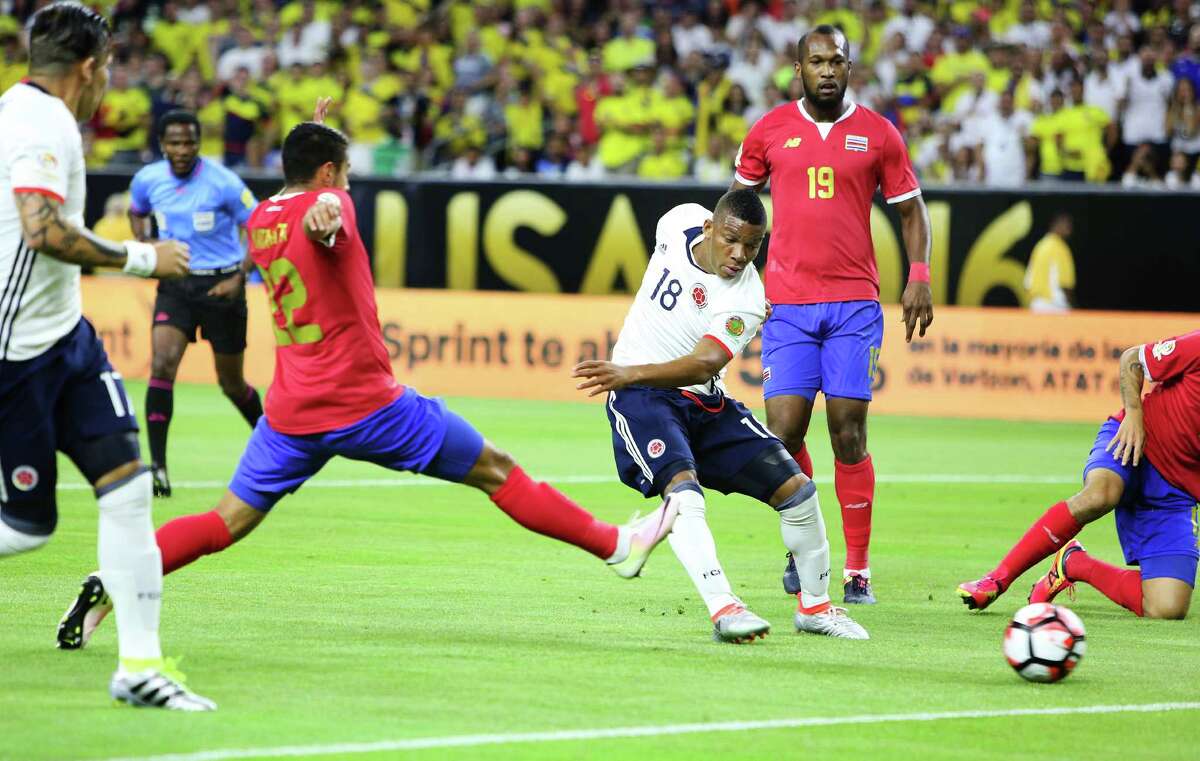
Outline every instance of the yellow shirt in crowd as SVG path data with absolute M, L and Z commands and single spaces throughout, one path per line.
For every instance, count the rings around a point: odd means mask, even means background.
M 1073 289 L 1075 285 L 1075 270 L 1072 253 L 1066 242 L 1057 234 L 1049 232 L 1034 246 L 1027 269 L 1024 284 L 1031 302 L 1035 300 L 1066 306 L 1062 293 L 1062 289 Z

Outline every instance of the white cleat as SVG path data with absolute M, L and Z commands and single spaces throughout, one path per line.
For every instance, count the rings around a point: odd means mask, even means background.
M 831 606 L 826 610 L 820 613 L 812 614 L 796 613 L 794 620 L 795 627 L 798 632 L 808 632 L 833 637 L 860 640 L 868 640 L 869 636 L 865 629 L 849 616 L 845 608 Z
M 214 711 L 217 707 L 214 702 L 190 691 L 179 681 L 168 676 L 155 668 L 139 672 L 118 671 L 114 673 L 109 687 L 110 695 L 115 699 L 136 707 L 147 707 L 181 711 L 196 712 Z
M 728 606 L 718 613 L 714 621 L 713 639 L 719 642 L 726 642 L 736 644 L 742 644 L 751 642 L 757 638 L 765 638 L 770 631 L 770 623 L 751 612 L 739 604 Z
M 629 551 L 624 559 L 608 564 L 622 578 L 633 578 L 639 575 L 653 549 L 667 537 L 671 530 L 678 513 L 674 500 L 669 497 L 661 505 L 645 517 L 640 517 L 636 512 L 629 522 L 619 527 L 621 534 L 629 536 Z

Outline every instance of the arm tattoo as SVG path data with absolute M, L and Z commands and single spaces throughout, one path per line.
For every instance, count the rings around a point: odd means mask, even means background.
M 1120 391 L 1123 404 L 1127 410 L 1135 409 L 1141 410 L 1141 397 L 1144 381 L 1144 371 L 1141 365 L 1137 352 L 1129 351 L 1123 355 L 1120 365 Z
M 26 243 L 29 247 L 65 262 L 77 264 L 122 267 L 127 259 L 123 245 L 99 237 L 87 230 L 64 219 L 60 203 L 54 199 L 39 193 L 20 193 L 15 195 Z

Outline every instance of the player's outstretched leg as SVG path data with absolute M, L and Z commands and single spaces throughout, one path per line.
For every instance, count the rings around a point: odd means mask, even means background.
M 695 471 L 687 470 L 675 476 L 665 489 L 666 499 L 676 506 L 678 514 L 668 540 L 673 550 L 704 601 L 714 626 L 713 637 L 718 641 L 739 644 L 766 636 L 770 628 L 770 624 L 747 609 L 740 599 L 734 595 L 727 577 L 716 554 L 715 542 L 705 518 L 705 499 Z
M 1066 501 L 1057 503 L 1050 508 L 1031 526 L 994 569 L 979 579 L 959 584 L 957 593 L 970 610 L 982 610 L 989 606 L 1024 572 L 1062 548 L 1076 536 L 1084 525 L 1109 512 L 1120 502 L 1124 491 L 1124 480 L 1116 473 L 1101 466 L 1087 471 L 1084 489 Z
M 459 481 L 484 491 L 497 506 L 519 524 L 532 531 L 576 546 L 604 560 L 622 577 L 631 578 L 638 575 L 652 551 L 670 532 L 677 514 L 675 505 L 668 499 L 646 517 L 635 516 L 626 524 L 619 526 L 600 521 L 549 484 L 532 480 L 510 456 L 485 441 L 465 476 L 457 477 L 454 471 L 455 447 L 467 451 L 473 448 L 459 444 L 470 437 L 460 432 L 455 434 L 455 442 L 447 432 L 448 443 L 438 454 L 426 474 Z M 454 414 L 451 429 L 467 424 Z
M 790 554 L 789 569 L 793 572 L 792 583 L 785 573 L 785 586 L 795 586 L 798 603 L 794 621 L 796 630 L 849 639 L 869 639 L 868 633 L 841 608 L 832 605 L 828 592 L 830 569 L 830 552 L 825 527 L 821 513 L 815 484 L 802 475 L 791 478 L 778 489 L 770 502 L 780 515 L 782 539 Z
M 228 490 L 216 508 L 208 512 L 178 517 L 164 524 L 154 535 L 161 559 L 163 575 L 171 573 L 206 555 L 220 552 L 249 533 L 266 515 L 243 501 Z M 97 628 L 113 608 L 112 599 L 106 590 L 103 573 L 96 571 L 85 578 L 78 594 L 60 621 L 57 634 L 57 646 L 61 649 L 79 649 L 87 645 Z

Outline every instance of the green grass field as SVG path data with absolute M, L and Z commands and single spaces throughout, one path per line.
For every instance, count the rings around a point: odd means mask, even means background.
M 879 417 L 872 422 L 871 447 L 879 477 L 871 558 L 880 605 L 852 611 L 873 635 L 868 642 L 836 641 L 790 631 L 794 601 L 781 592 L 782 551 L 774 512 L 745 498 L 710 495 L 709 516 L 725 568 L 746 604 L 775 624 L 771 637 L 746 647 L 714 644 L 703 605 L 665 543 L 638 579 L 624 582 L 583 552 L 521 530 L 478 493 L 344 461 L 333 462 L 243 543 L 167 577 L 162 626 L 165 651 L 180 656 L 192 687 L 221 704 L 216 714 L 184 715 L 113 707 L 105 689 L 115 662 L 115 628 L 109 620 L 85 651 L 59 652 L 51 646 L 58 617 L 95 561 L 95 505 L 76 470 L 63 463 L 59 530 L 46 549 L 0 562 L 0 654 L 0 757 L 6 759 L 225 758 L 600 759 L 1020 759 L 1197 759 L 1199 704 L 1180 710 L 1145 710 L 1147 704 L 1200 700 L 1200 623 L 1140 621 L 1087 588 L 1070 604 L 1088 627 L 1089 652 L 1074 675 L 1060 685 L 1027 685 L 1003 662 L 999 641 L 1008 616 L 1022 604 L 1032 573 L 986 613 L 969 615 L 954 593 L 955 583 L 985 572 L 1042 509 L 1072 492 L 1095 427 Z M 614 477 L 608 427 L 600 406 L 454 399 L 453 406 L 525 465 L 604 518 L 617 521 L 649 505 Z M 214 505 L 239 456 L 248 430 L 214 386 L 178 388 L 170 458 L 177 495 L 155 503 L 155 524 Z M 837 574 L 843 547 L 822 418 L 811 440 Z M 1090 550 L 1112 561 L 1120 557 L 1110 518 L 1088 528 L 1081 537 Z M 673 734 L 660 728 L 673 725 L 813 719 L 809 726 L 752 726 Z M 646 727 L 647 736 L 595 737 L 552 733 Z M 1128 706 L 1119 712 L 1044 716 L 1047 709 Z M 972 711 L 1000 714 L 984 718 L 938 718 L 919 714 Z M 465 740 L 466 735 L 536 735 Z

